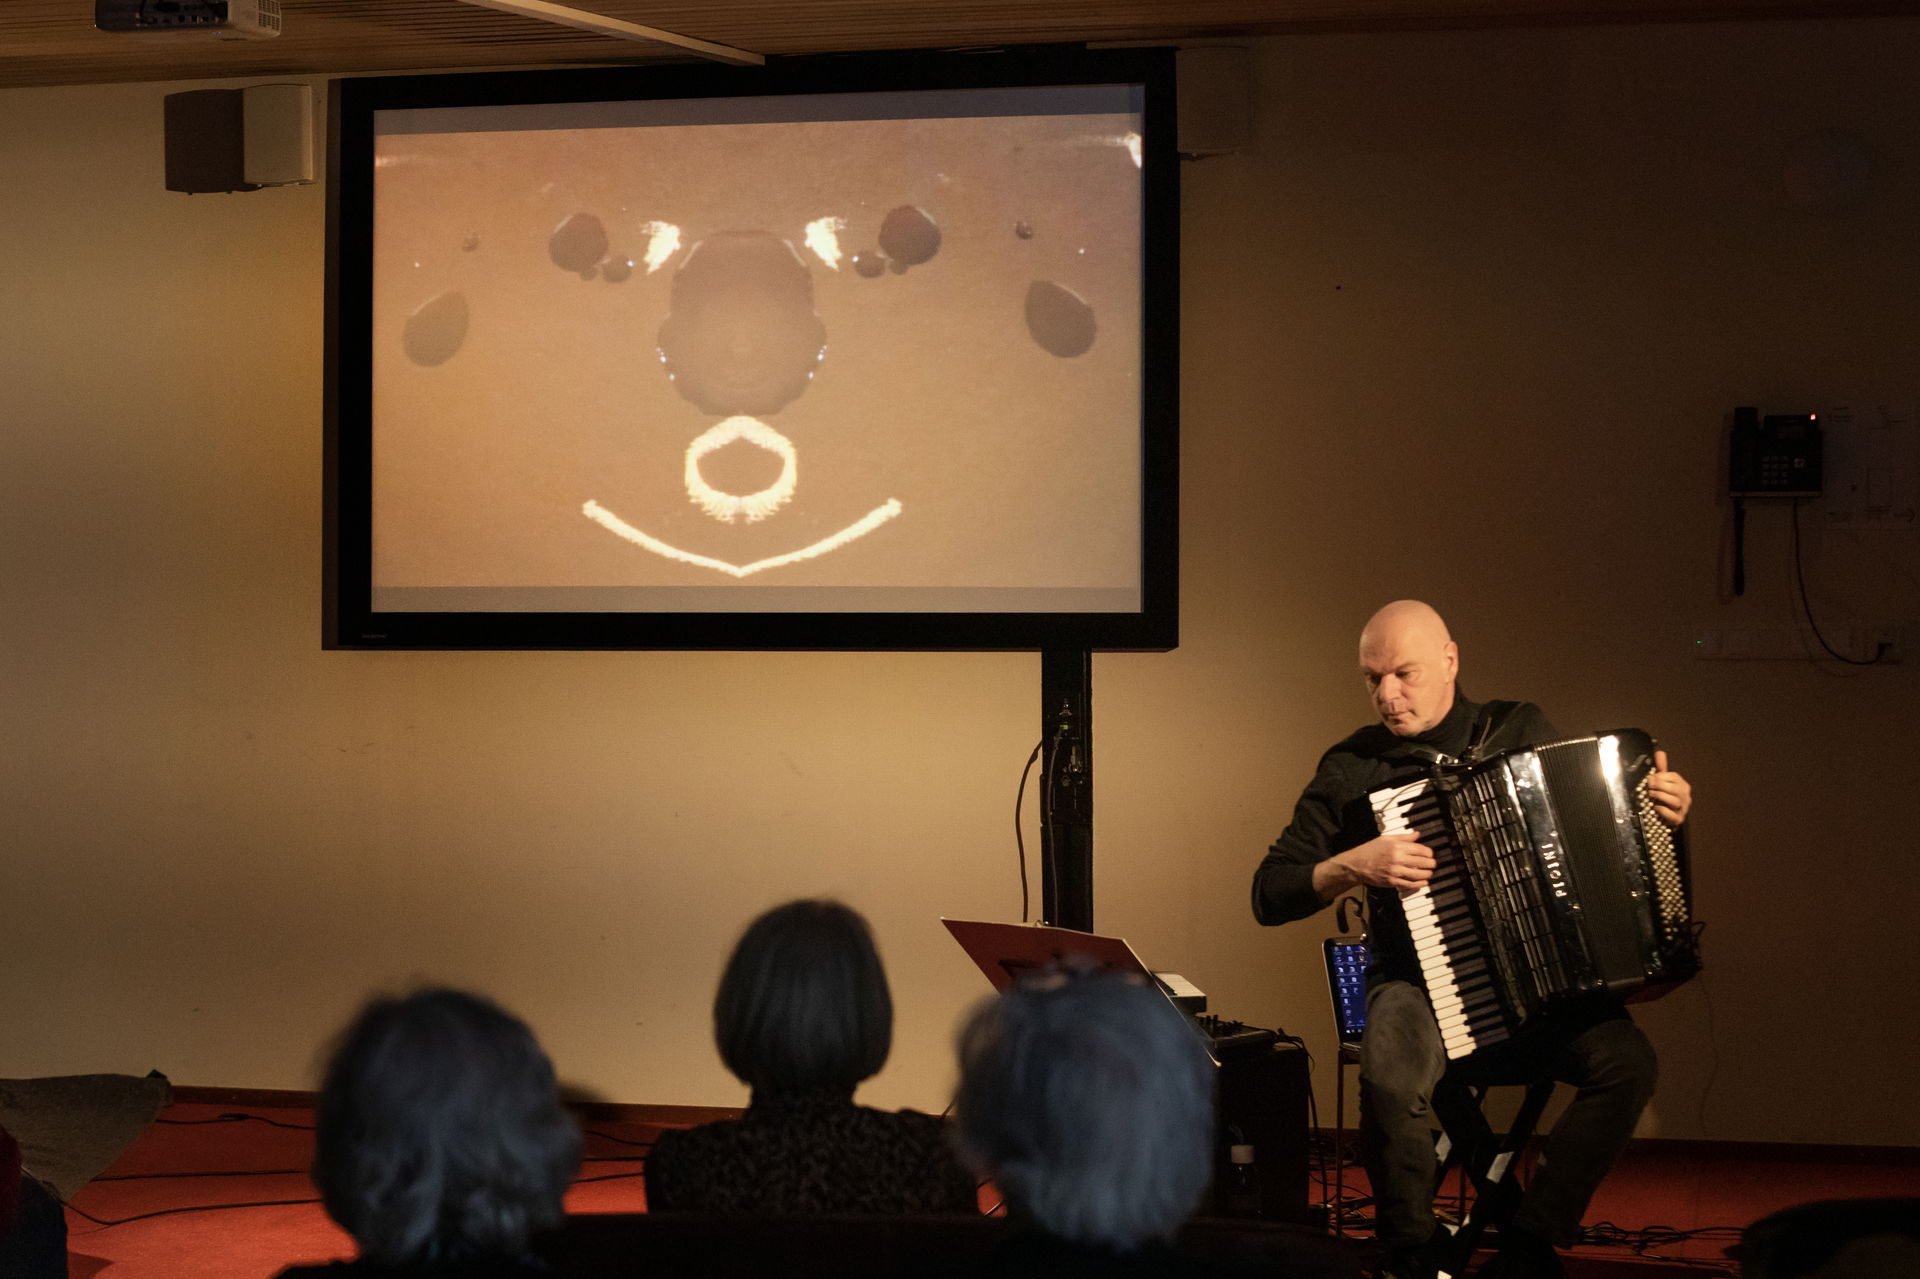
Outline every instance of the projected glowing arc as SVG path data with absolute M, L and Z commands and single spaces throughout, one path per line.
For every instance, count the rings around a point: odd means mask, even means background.
M 698 567 L 709 568 L 737 578 L 744 578 L 766 570 L 808 560 L 833 551 L 865 535 L 901 514 L 904 508 L 897 499 L 890 499 L 860 519 L 826 538 L 794 551 L 740 565 L 673 546 L 632 526 L 594 500 L 583 503 L 582 513 L 597 524 L 639 547 L 666 558 Z

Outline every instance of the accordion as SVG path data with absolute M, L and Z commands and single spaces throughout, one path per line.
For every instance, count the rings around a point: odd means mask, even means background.
M 1697 974 L 1701 962 L 1689 907 L 1689 873 L 1685 848 L 1656 813 L 1647 786 L 1654 769 L 1654 740 L 1639 730 L 1624 730 L 1501 753 L 1480 761 L 1435 763 L 1427 779 L 1374 791 L 1369 797 L 1381 833 L 1414 832 L 1432 852 L 1438 865 L 1429 884 L 1400 894 L 1408 928 L 1449 1059 L 1459 1058 L 1511 1036 L 1529 1019 L 1568 998 L 1602 990 L 1632 1001 L 1655 998 Z

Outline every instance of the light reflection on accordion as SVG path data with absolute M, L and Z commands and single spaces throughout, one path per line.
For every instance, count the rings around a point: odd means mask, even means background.
M 1474 763 L 1436 763 L 1429 778 L 1369 795 L 1381 833 L 1413 830 L 1433 852 L 1438 866 L 1428 886 L 1401 894 L 1409 930 L 1449 1059 L 1509 1038 L 1527 1020 L 1570 997 L 1603 990 L 1632 1001 L 1655 998 L 1697 974 L 1701 963 L 1689 906 L 1689 874 L 1685 849 L 1656 813 L 1647 789 L 1654 767 L 1654 741 L 1644 732 L 1629 729 L 1510 751 Z

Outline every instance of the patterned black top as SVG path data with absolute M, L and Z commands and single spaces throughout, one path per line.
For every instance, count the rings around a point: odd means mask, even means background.
M 649 1209 L 779 1215 L 860 1214 L 907 1214 L 978 1211 L 974 1180 L 947 1146 L 944 1120 L 916 1111 L 885 1112 L 853 1104 L 851 1090 L 774 1095 L 756 1093 L 742 1118 L 662 1133 L 646 1158 L 645 1181 Z

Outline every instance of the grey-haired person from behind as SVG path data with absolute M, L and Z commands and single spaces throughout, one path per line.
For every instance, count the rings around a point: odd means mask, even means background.
M 961 1077 L 954 1107 L 961 1154 L 1004 1193 L 1009 1212 L 1023 1228 L 992 1265 L 995 1274 L 1155 1274 L 1196 1273 L 1201 1267 L 1172 1248 L 1173 1236 L 1199 1202 L 1211 1173 L 1214 1068 L 1195 1028 L 1158 992 L 1121 976 L 1064 976 L 1016 988 L 977 1007 L 957 1037 Z
M 557 1273 L 534 1256 L 537 1237 L 563 1220 L 562 1198 L 580 1163 L 581 1132 L 560 1104 L 553 1067 L 526 1025 L 483 997 L 451 989 L 426 989 L 404 997 L 375 997 L 346 1028 L 332 1056 L 317 1109 L 313 1175 L 329 1215 L 356 1240 L 358 1261 L 288 1269 L 284 1275 L 501 1276 Z

